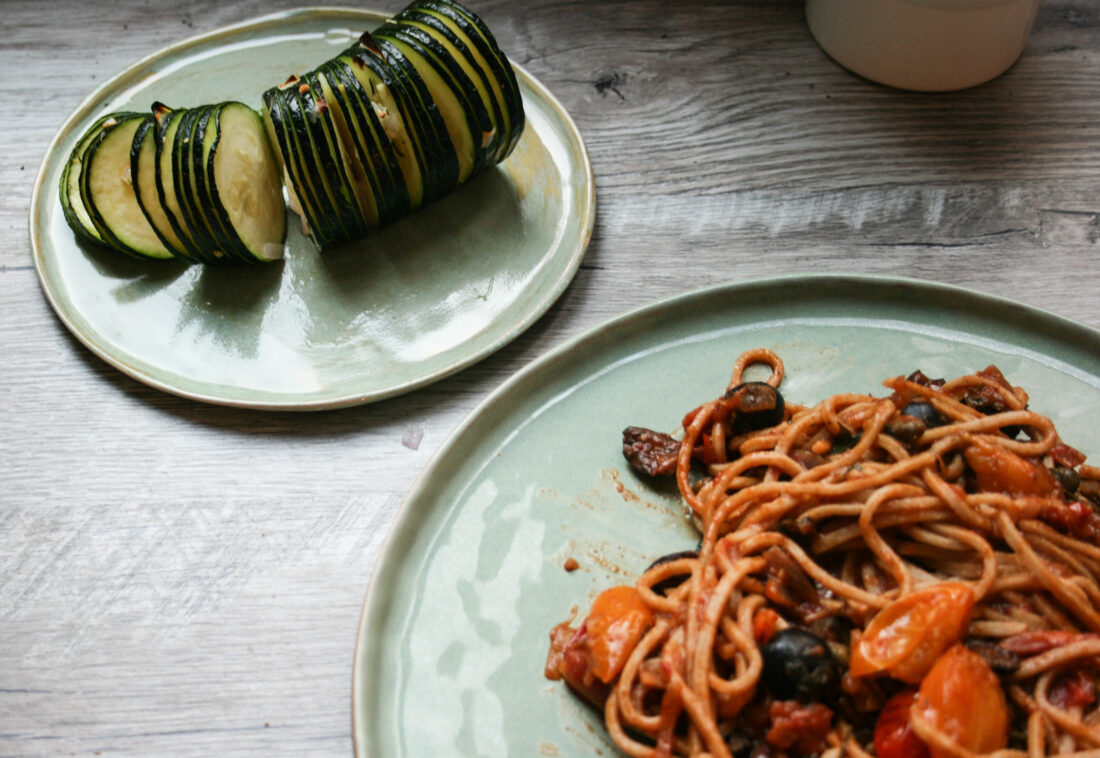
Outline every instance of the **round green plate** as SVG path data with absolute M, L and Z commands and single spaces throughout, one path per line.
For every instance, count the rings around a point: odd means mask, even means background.
M 611 584 L 630 582 L 657 556 L 695 546 L 698 537 L 685 519 L 674 488 L 657 492 L 632 474 L 621 457 L 621 430 L 630 424 L 674 432 L 684 413 L 724 391 L 736 356 L 758 345 L 776 350 L 787 364 L 783 392 L 792 401 L 808 404 L 845 390 L 888 395 L 882 380 L 921 368 L 927 375 L 951 377 L 996 365 L 1031 394 L 1031 408 L 1052 417 L 1066 442 L 1100 458 L 1100 332 L 1040 311 L 952 287 L 888 278 L 830 276 L 781 278 L 715 287 L 663 301 L 630 313 L 567 343 L 525 368 L 492 394 L 442 446 L 408 496 L 378 562 L 365 603 L 354 660 L 353 725 L 358 758 L 418 758 L 422 756 L 618 756 L 594 712 L 542 673 L 550 629 Z M 581 568 L 567 573 L 562 563 L 575 557 Z
M 319 7 L 269 16 L 187 40 L 138 62 L 96 89 L 63 125 L 48 150 L 33 192 L 30 227 L 35 265 L 46 296 L 65 326 L 96 354 L 125 373 L 162 390 L 211 403 L 273 409 L 320 409 L 366 403 L 415 389 L 465 367 L 503 346 L 537 320 L 564 290 L 578 268 L 591 235 L 594 218 L 594 182 L 585 146 L 569 115 L 543 86 L 517 66 L 528 126 L 511 157 L 442 200 L 365 239 L 321 255 L 302 234 L 296 215 L 289 214 L 286 261 L 263 266 L 211 267 L 141 261 L 78 243 L 64 221 L 57 195 L 60 174 L 74 142 L 97 116 L 115 110 L 146 110 L 154 100 L 181 107 L 236 98 L 258 109 L 262 91 L 337 54 L 386 18 L 380 13 Z

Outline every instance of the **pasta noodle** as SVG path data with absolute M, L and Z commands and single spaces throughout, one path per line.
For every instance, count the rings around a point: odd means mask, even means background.
M 1050 419 L 1029 409 L 1028 396 L 993 367 L 949 381 L 931 380 L 919 372 L 885 381 L 889 397 L 841 393 L 808 407 L 787 402 L 779 391 L 785 367 L 773 352 L 756 348 L 738 357 L 726 393 L 686 415 L 680 438 L 634 427 L 624 432 L 624 451 L 633 466 L 654 476 L 673 476 L 701 537 L 698 549 L 661 558 L 632 584 L 603 591 L 579 624 L 569 621 L 553 629 L 546 671 L 601 708 L 609 735 L 624 754 L 638 758 L 768 758 L 803 755 L 953 758 L 1100 754 L 1100 470 L 1062 441 Z M 745 369 L 759 363 L 772 369 L 766 382 L 745 382 Z

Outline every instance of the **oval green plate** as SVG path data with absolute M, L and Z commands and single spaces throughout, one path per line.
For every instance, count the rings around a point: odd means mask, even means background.
M 995 364 L 1031 395 L 1031 408 L 1053 417 L 1065 441 L 1100 458 L 1100 332 L 1040 311 L 948 286 L 887 278 L 827 276 L 781 278 L 715 287 L 663 301 L 630 313 L 571 341 L 529 365 L 492 394 L 444 443 L 407 497 L 379 560 L 366 597 L 354 660 L 352 723 L 358 758 L 417 758 L 427 756 L 618 756 L 595 713 L 559 683 L 542 678 L 550 629 L 611 584 L 631 582 L 655 557 L 697 544 L 674 487 L 658 492 L 633 475 L 621 458 L 621 430 L 630 424 L 674 432 L 686 411 L 717 396 L 727 386 L 733 361 L 744 350 L 761 345 L 779 352 L 786 364 L 783 394 L 801 404 L 845 391 L 889 395 L 881 381 L 919 368 L 931 376 L 953 377 Z M 579 571 L 562 569 L 567 557 L 578 560 Z
M 543 86 L 517 66 L 527 120 L 526 130 L 510 158 L 444 199 L 367 238 L 319 255 L 291 213 L 285 261 L 264 266 L 209 267 L 141 261 L 79 244 L 65 222 L 56 193 L 60 174 L 74 142 L 99 114 L 116 110 L 145 110 L 155 99 L 177 107 L 236 98 L 258 109 L 262 91 L 333 56 L 385 19 L 382 13 L 322 8 L 271 15 L 190 39 L 136 63 L 95 90 L 69 118 L 51 143 L 37 178 L 29 217 L 35 266 L 47 298 L 65 326 L 95 354 L 136 379 L 163 390 L 207 402 L 248 407 L 309 410 L 355 405 L 406 392 L 460 370 L 503 346 L 536 321 L 562 293 L 579 267 L 594 224 L 594 183 L 586 148 L 569 115 Z

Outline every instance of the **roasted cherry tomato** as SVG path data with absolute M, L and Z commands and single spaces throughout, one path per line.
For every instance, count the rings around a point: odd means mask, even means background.
M 578 629 L 574 629 L 567 623 L 561 623 L 551 631 L 551 645 L 544 672 L 547 678 L 553 680 L 563 679 L 577 692 L 597 707 L 602 707 L 608 692 L 608 686 L 595 678 L 590 669 L 587 648 L 587 631 L 583 625 Z
M 961 640 L 969 622 L 974 603 L 973 591 L 968 585 L 958 582 L 941 582 L 905 595 L 886 606 L 872 619 L 852 650 L 849 673 L 858 677 L 883 673 L 911 684 L 918 684 L 943 651 Z
M 917 698 L 917 690 L 908 689 L 898 693 L 888 700 L 880 713 L 876 723 L 873 738 L 875 755 L 879 758 L 929 758 L 929 751 L 927 746 L 912 729 L 909 717 L 910 708 Z
M 610 682 L 621 670 L 637 643 L 654 621 L 652 610 L 647 606 L 638 590 L 632 586 L 616 586 L 602 592 L 596 599 L 584 624 L 587 636 L 586 645 L 590 667 L 595 676 L 605 683 Z
M 1018 496 L 1028 495 L 1045 497 L 1055 493 L 1057 481 L 1051 472 L 1043 466 L 1028 460 L 1008 450 L 979 440 L 975 441 L 963 450 L 964 458 L 974 472 L 979 487 L 984 491 L 997 492 Z
M 1004 693 L 999 680 L 982 657 L 962 645 L 954 645 L 938 660 L 922 681 L 917 698 L 911 709 L 911 713 L 919 716 L 934 726 L 961 748 L 979 754 L 989 753 L 1006 747 L 1008 741 L 1009 713 Z M 951 753 L 930 746 L 931 758 L 951 758 Z

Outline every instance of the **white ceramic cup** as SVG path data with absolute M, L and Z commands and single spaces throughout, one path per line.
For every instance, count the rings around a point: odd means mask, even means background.
M 1020 57 L 1042 0 L 806 0 L 806 14 L 809 28 L 822 49 L 836 61 L 853 72 L 877 82 L 905 89 L 925 91 L 957 90 L 983 83 L 1001 74 Z

